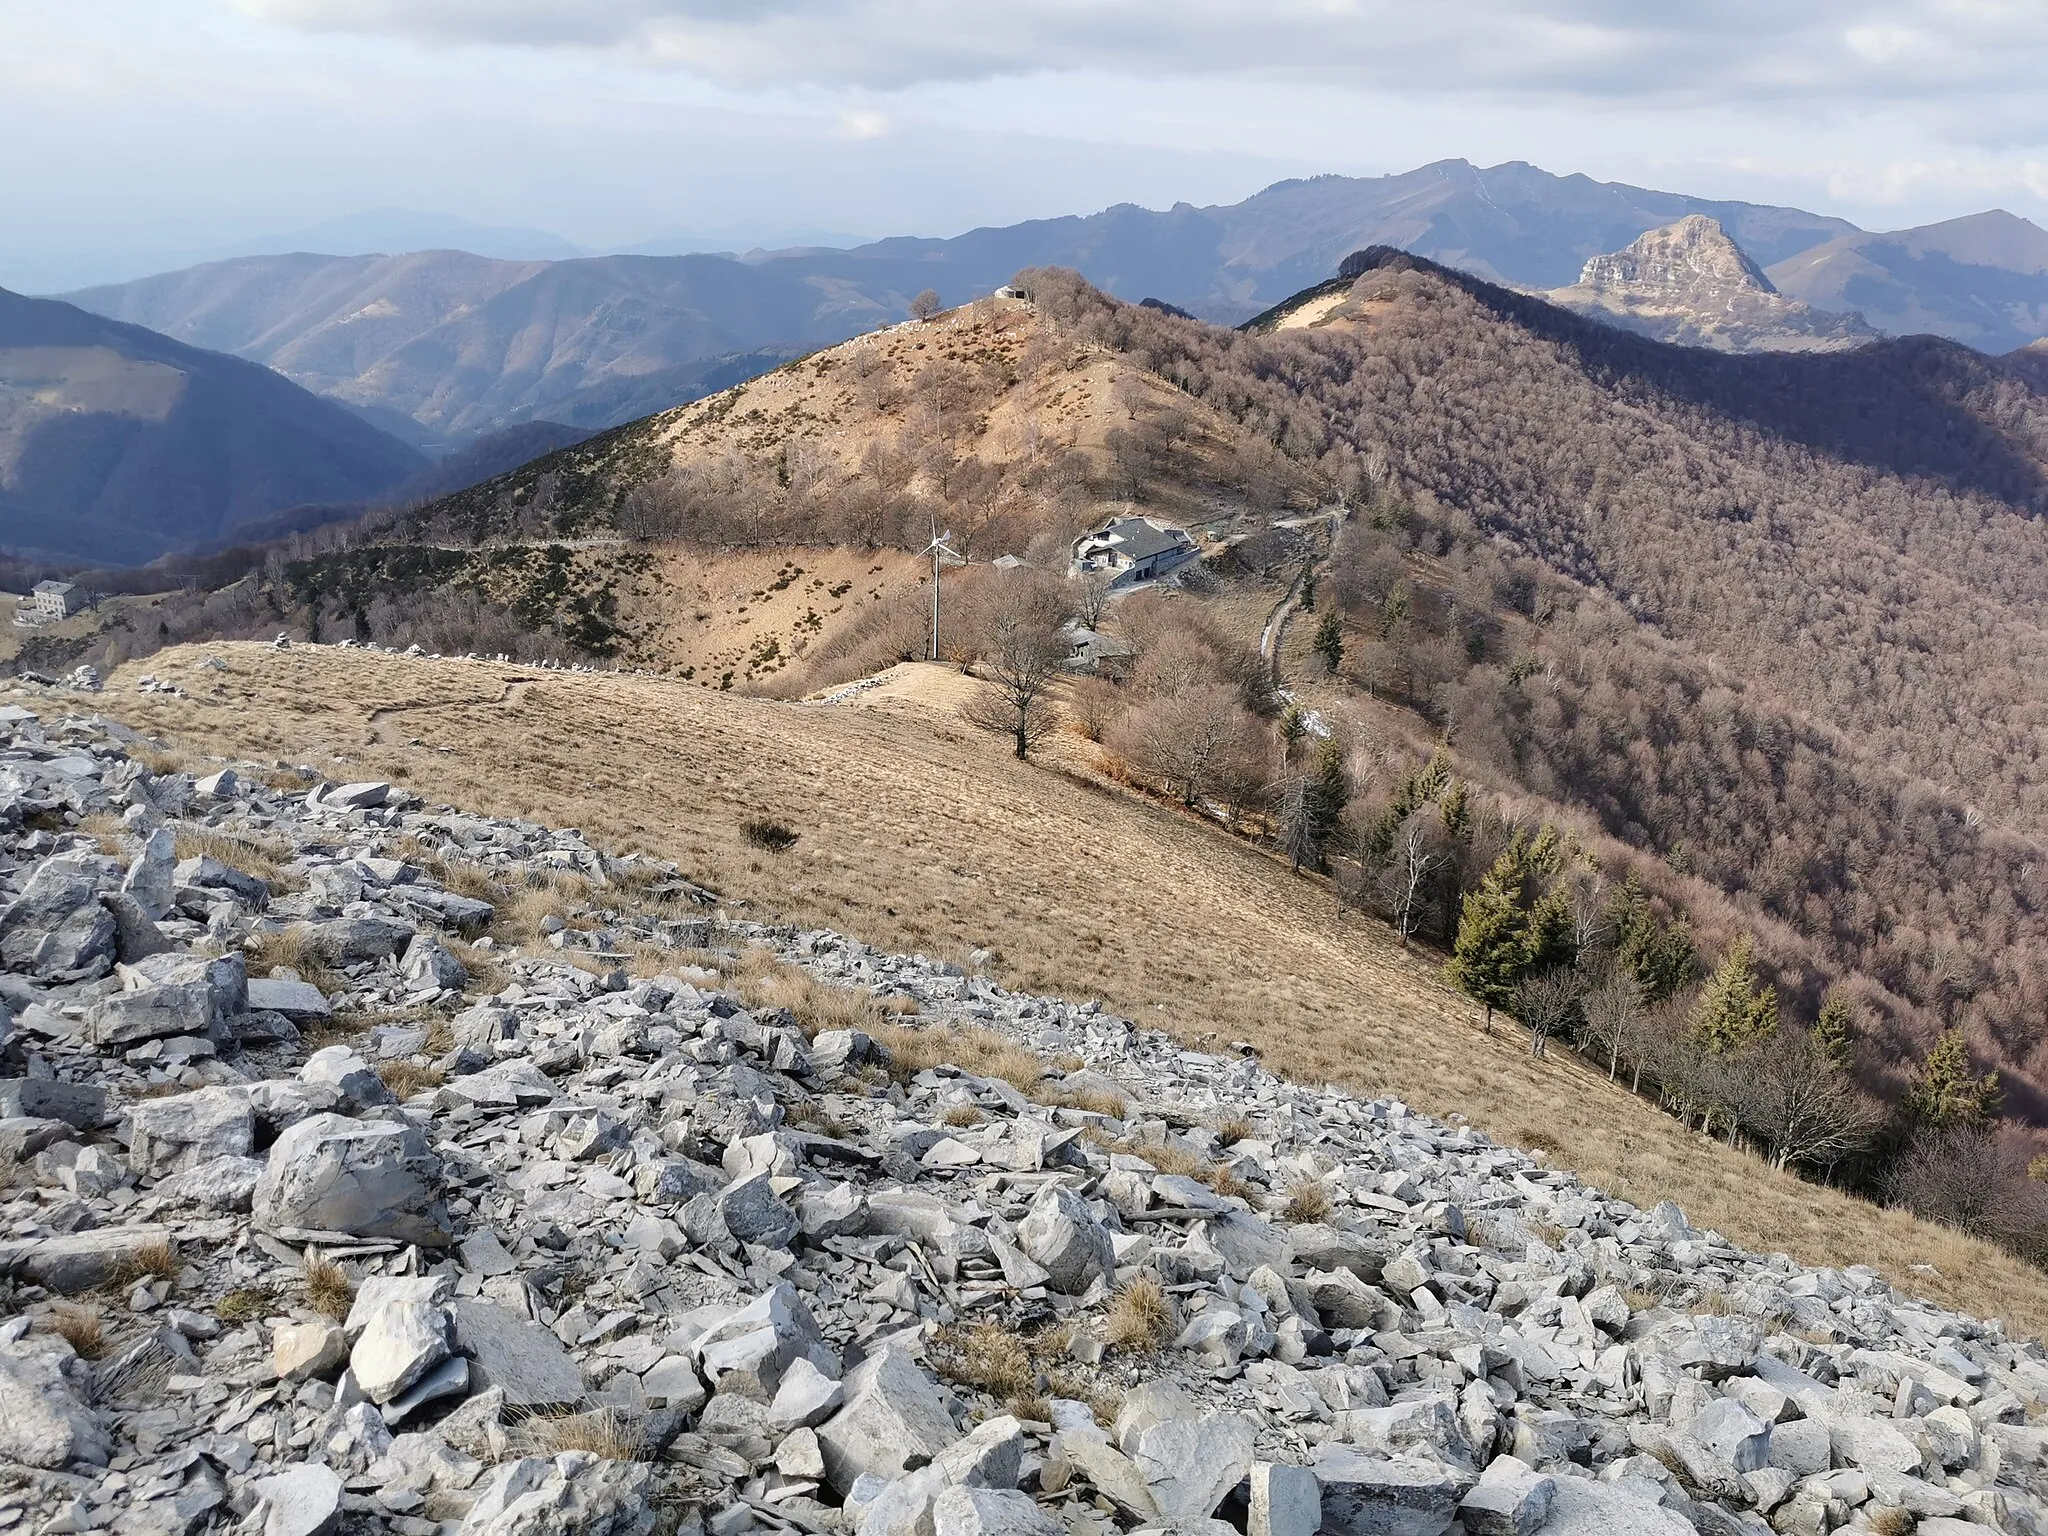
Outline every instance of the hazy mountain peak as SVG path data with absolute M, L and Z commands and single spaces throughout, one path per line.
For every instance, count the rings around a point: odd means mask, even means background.
M 1619 287 L 1639 296 L 1661 294 L 1683 303 L 1749 293 L 1776 294 L 1776 290 L 1760 268 L 1741 249 L 1716 219 L 1695 213 L 1644 234 L 1619 251 L 1590 258 L 1582 271 L 1580 285 L 1594 288 Z
M 1862 344 L 1878 334 L 1854 314 L 1826 313 L 1781 295 L 1759 267 L 1714 218 L 1694 213 L 1647 232 L 1617 251 L 1587 261 L 1578 284 L 1546 294 L 1555 303 L 1662 340 L 1735 352 L 1841 350 Z

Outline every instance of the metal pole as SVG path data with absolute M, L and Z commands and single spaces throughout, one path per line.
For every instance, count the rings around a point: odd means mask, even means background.
M 936 663 L 940 658 L 940 551 L 935 529 L 932 551 L 932 613 L 930 659 Z

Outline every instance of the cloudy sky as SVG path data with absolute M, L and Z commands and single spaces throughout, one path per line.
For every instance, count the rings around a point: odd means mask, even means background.
M 1512 160 L 1705 196 L 1792 203 L 1886 229 L 1999 205 L 2048 224 L 2048 5 L 2031 0 L 981 0 L 0 0 L 0 284 L 41 292 L 181 265 L 370 210 L 402 209 L 546 233 L 598 251 L 704 230 L 941 234 L 1116 203 L 1231 202 L 1285 175 L 1394 173 L 1435 159 Z

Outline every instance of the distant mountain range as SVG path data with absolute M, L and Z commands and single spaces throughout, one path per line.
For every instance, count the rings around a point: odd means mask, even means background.
M 116 323 L 71 305 L 0 291 L 0 543 L 19 554 L 132 564 L 216 540 L 296 506 L 360 504 L 427 470 L 425 457 L 347 410 L 252 362 L 198 349 L 133 325 Z
M 1328 176 L 1279 183 L 1235 205 L 1153 211 L 1125 204 L 1096 214 L 975 230 L 952 239 L 894 238 L 840 250 L 819 245 L 743 256 L 635 256 L 509 261 L 445 249 L 387 256 L 290 254 L 229 260 L 67 296 L 88 309 L 269 365 L 434 452 L 533 418 L 599 429 L 720 388 L 800 353 L 902 318 L 911 296 L 930 286 L 950 305 L 988 291 L 1027 265 L 1068 265 L 1119 298 L 1159 297 L 1212 321 L 1237 323 L 1327 276 L 1347 252 L 1389 244 L 1504 284 L 1540 292 L 1574 285 L 1588 261 L 1689 216 L 1712 218 L 1787 298 L 1832 312 L 1858 310 L 1882 332 L 1935 331 L 1996 352 L 2048 335 L 2048 233 L 1997 212 L 1892 235 L 1871 235 L 1842 220 L 1788 208 L 1684 197 L 1511 163 L 1484 169 L 1449 160 L 1381 179 Z

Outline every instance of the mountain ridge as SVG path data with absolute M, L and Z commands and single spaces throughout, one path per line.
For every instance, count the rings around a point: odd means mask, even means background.
M 245 525 L 307 504 L 360 504 L 426 468 L 425 457 L 339 406 L 254 363 L 202 349 L 53 300 L 29 298 L 0 290 L 0 512 L 6 546 L 16 553 L 140 564 L 175 549 L 211 541 Z

